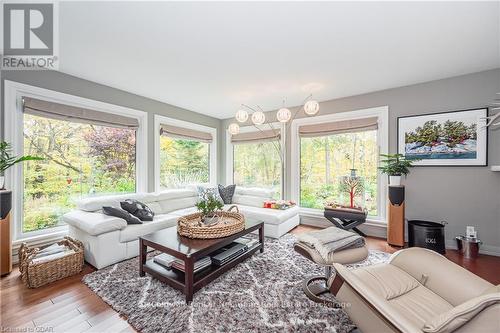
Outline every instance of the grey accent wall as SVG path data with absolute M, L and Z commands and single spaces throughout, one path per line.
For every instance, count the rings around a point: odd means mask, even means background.
M 479 236 L 484 243 L 483 250 L 500 254 L 500 172 L 492 172 L 489 167 L 415 167 L 406 181 L 406 214 L 409 219 L 426 219 L 436 221 L 446 220 L 450 223 L 446 228 L 446 234 L 449 244 L 453 241 L 454 236 L 465 233 L 465 226 L 472 225 L 478 228 Z M 344 98 L 320 102 L 320 114 L 329 114 L 387 105 L 389 109 L 389 147 L 391 152 L 397 152 L 397 117 L 404 116 L 483 107 L 491 103 L 500 91 L 500 68 L 487 71 L 456 77 L 397 88 Z M 500 128 L 489 130 L 489 165 L 500 165 Z M 287 145 L 287 180 L 294 176 L 290 174 L 290 146 Z M 224 130 L 234 120 L 228 119 L 223 121 Z M 286 187 L 285 193 L 288 197 L 290 191 L 289 182 L 285 181 Z M 274 113 L 268 113 L 267 115 L 272 121 Z M 221 179 L 225 180 L 225 173 Z
M 221 120 L 154 100 L 79 78 L 59 72 L 51 71 L 2 71 L 1 76 L 1 94 L 2 98 L 0 123 L 4 124 L 4 112 L 9 112 L 9 110 L 4 110 L 4 81 L 8 80 L 35 86 L 94 100 L 131 108 L 147 112 L 148 114 L 148 126 L 151 130 L 154 125 L 154 114 L 156 114 L 213 127 L 218 128 L 218 139 L 225 135 L 221 126 Z M 150 130 L 148 134 L 148 191 L 154 191 L 154 131 Z M 222 171 L 222 165 L 218 165 L 218 180 Z M 222 145 L 219 140 L 218 149 L 218 156 L 220 156 Z M 0 136 L 3 138 L 3 126 L 0 126 L 2 132 Z

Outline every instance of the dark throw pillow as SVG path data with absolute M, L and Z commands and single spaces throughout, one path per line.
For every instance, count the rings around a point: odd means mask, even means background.
M 152 210 L 145 204 L 136 200 L 131 199 L 127 199 L 127 200 L 120 202 L 120 204 L 121 208 L 138 218 L 142 221 L 152 221 L 154 216 L 154 214 Z
M 232 199 L 235 192 L 235 186 L 237 185 L 229 185 L 225 187 L 223 185 L 219 184 L 218 186 L 218 190 L 221 197 L 225 205 L 226 204 L 230 204 L 232 203 Z
M 103 206 L 102 209 L 103 209 L 103 213 L 107 215 L 121 218 L 125 220 L 126 220 L 127 224 L 142 224 L 142 222 L 140 219 L 126 211 L 120 208 L 111 207 L 107 206 Z

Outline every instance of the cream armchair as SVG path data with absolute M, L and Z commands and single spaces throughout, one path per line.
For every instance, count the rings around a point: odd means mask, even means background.
M 334 264 L 337 273 L 329 280 L 330 290 L 342 304 L 345 310 L 361 331 L 366 333 L 377 332 L 403 332 L 407 333 L 420 332 L 432 333 L 451 332 L 500 332 L 500 286 L 495 286 L 450 261 L 443 256 L 432 251 L 420 248 L 409 248 L 394 253 L 388 263 L 358 268 L 350 270 L 340 264 Z

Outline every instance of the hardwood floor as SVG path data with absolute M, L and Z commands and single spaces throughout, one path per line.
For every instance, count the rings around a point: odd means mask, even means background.
M 79 274 L 36 289 L 29 289 L 23 285 L 17 268 L 9 275 L 0 280 L 0 331 L 8 331 L 33 331 L 37 328 L 47 332 L 134 332 L 133 328 L 108 305 L 81 282 L 82 277 L 95 269 L 86 264 L 84 270 Z M 459 256 L 457 251 L 448 250 L 446 256 L 451 260 L 494 284 L 500 284 L 500 257 L 481 255 L 478 259 L 473 261 L 464 259 Z M 367 237 L 367 244 L 369 248 L 392 253 L 399 249 L 391 246 L 382 239 Z M 317 228 L 301 225 L 290 232 L 295 234 L 313 230 Z

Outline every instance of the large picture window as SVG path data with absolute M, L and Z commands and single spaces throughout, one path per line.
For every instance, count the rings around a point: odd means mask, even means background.
M 371 221 L 377 221 L 384 222 L 386 213 L 386 191 L 387 177 L 383 177 L 378 169 L 379 153 L 388 153 L 388 107 L 377 107 L 373 108 L 298 119 L 292 123 L 291 132 L 291 198 L 298 201 L 299 205 L 303 208 L 303 213 L 313 216 L 320 216 L 325 205 L 330 203 L 341 206 L 366 209 Z
M 274 190 L 276 199 L 281 198 L 282 186 L 282 165 L 280 156 L 281 134 L 280 129 L 266 130 L 257 130 L 253 128 L 249 128 L 249 132 L 244 130 L 241 134 L 232 135 L 229 142 L 232 156 L 232 164 L 229 171 L 232 172 L 232 182 L 237 185 L 245 187 L 257 187 L 270 189 Z
M 160 140 L 160 188 L 176 188 L 188 184 L 209 183 L 210 170 L 209 166 L 210 148 L 209 143 L 194 140 L 178 139 L 170 137 L 166 135 L 161 135 Z
M 377 216 L 377 199 L 378 157 L 377 134 L 376 130 L 356 132 L 316 137 L 306 137 L 300 139 L 300 203 L 301 207 L 322 209 L 326 202 L 334 202 L 344 205 L 351 206 L 350 189 L 346 185 L 346 177 L 354 174 L 360 179 L 361 191 L 357 193 L 354 199 L 354 205 L 366 208 L 370 216 Z
M 157 170 L 156 177 L 156 186 L 157 190 L 162 190 L 168 188 L 178 188 L 193 184 L 213 184 L 216 180 L 216 129 L 200 125 L 185 122 L 157 115 L 155 118 L 156 127 L 159 134 L 156 139 L 156 166 Z
M 27 162 L 24 166 L 23 179 L 24 183 L 23 216 L 22 232 L 25 233 L 53 227 L 61 225 L 61 216 L 75 207 L 75 201 L 88 196 L 117 193 L 135 192 L 136 184 L 136 131 L 132 129 L 108 127 L 48 118 L 25 114 L 23 123 L 24 133 L 24 150 L 26 154 L 41 156 L 44 160 Z
M 259 143 L 251 143 L 234 145 L 233 159 L 234 163 L 233 170 L 234 184 L 247 187 L 259 187 L 273 189 L 278 199 L 280 197 L 281 187 L 281 164 L 278 151 L 275 149 L 272 142 L 261 142 Z

